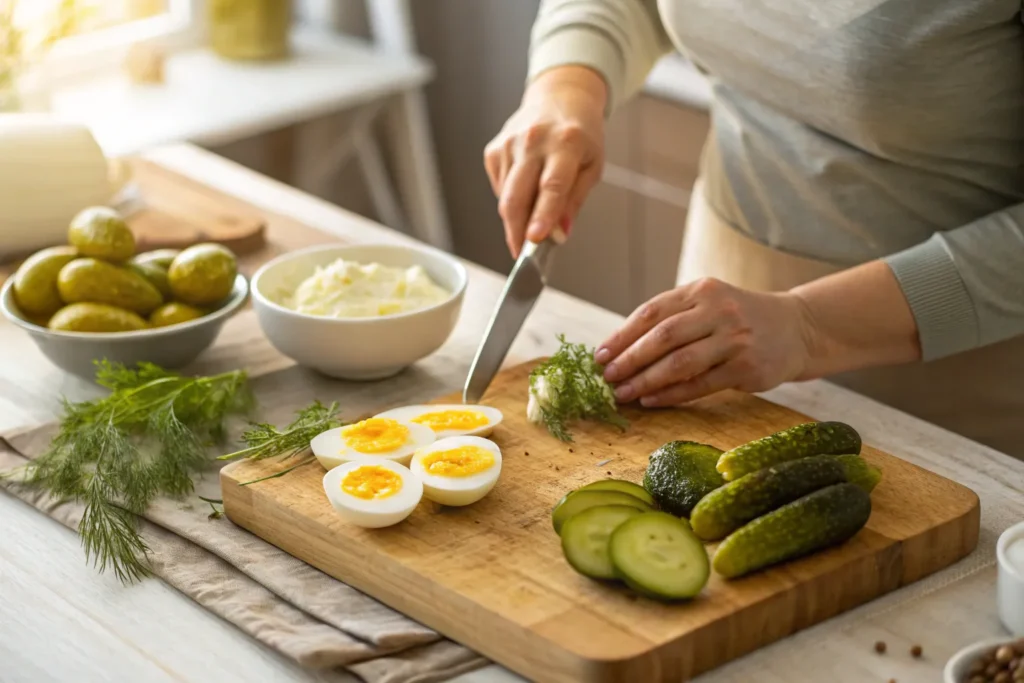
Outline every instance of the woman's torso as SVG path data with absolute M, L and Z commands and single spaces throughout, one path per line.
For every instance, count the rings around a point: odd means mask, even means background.
M 955 228 L 1024 199 L 1024 34 L 1019 0 L 658 0 L 662 21 L 678 47 L 713 79 L 712 131 L 702 163 L 708 201 L 727 222 L 769 247 L 849 266 L 893 253 L 926 240 L 933 232 Z

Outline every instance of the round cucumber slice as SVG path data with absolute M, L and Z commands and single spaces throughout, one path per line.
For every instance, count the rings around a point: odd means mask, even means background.
M 630 481 L 615 479 L 607 479 L 593 482 L 582 487 L 577 490 L 611 490 L 618 491 L 632 495 L 637 498 L 652 506 L 654 505 L 654 498 L 640 485 Z
M 617 579 L 616 573 L 609 556 L 608 547 L 609 537 L 616 528 L 631 517 L 643 513 L 634 507 L 619 505 L 608 505 L 589 508 L 567 520 L 562 529 L 561 539 L 563 552 L 570 565 L 579 573 L 595 579 Z
M 647 512 L 630 518 L 615 529 L 609 538 L 609 555 L 617 575 L 633 590 L 658 600 L 678 600 L 689 599 L 699 594 L 708 581 L 710 570 L 710 562 L 705 548 L 688 525 L 678 518 L 664 512 Z
M 552 519 L 555 532 L 560 534 L 563 525 L 569 518 L 589 508 L 606 505 L 625 505 L 644 511 L 652 510 L 651 506 L 636 497 L 619 491 L 585 490 L 580 489 L 569 493 L 555 506 L 552 512 Z

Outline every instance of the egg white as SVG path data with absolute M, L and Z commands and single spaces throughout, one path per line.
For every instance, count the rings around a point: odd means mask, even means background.
M 441 439 L 417 451 L 410 464 L 410 470 L 423 482 L 423 495 L 428 499 L 447 506 L 464 506 L 477 502 L 489 493 L 499 479 L 502 463 L 501 449 L 491 440 L 475 436 L 456 436 Z M 440 476 L 428 473 L 423 464 L 423 459 L 432 453 L 457 448 L 464 446 L 478 446 L 491 452 L 494 456 L 494 464 L 485 471 L 462 477 L 454 477 Z
M 435 405 L 412 405 L 395 408 L 379 414 L 375 417 L 391 418 L 403 422 L 410 422 L 415 418 L 425 414 L 452 410 L 459 411 L 469 410 L 483 414 L 487 421 L 485 425 L 467 430 L 447 429 L 434 432 L 437 439 L 463 435 L 471 435 L 485 437 L 490 435 L 495 427 L 501 423 L 503 418 L 502 412 L 494 407 L 470 404 L 437 404 Z
M 423 484 L 408 468 L 393 461 L 383 460 L 377 462 L 358 460 L 343 464 L 328 471 L 323 478 L 323 485 L 329 501 L 337 513 L 348 522 L 364 528 L 379 528 L 394 525 L 406 519 L 413 511 L 423 497 Z M 342 480 L 352 471 L 365 466 L 378 466 L 389 470 L 399 475 L 402 481 L 402 488 L 396 493 L 383 499 L 363 499 L 349 494 L 342 489 Z
M 424 425 L 399 421 L 408 428 L 409 434 L 405 443 L 393 450 L 376 453 L 367 453 L 356 450 L 347 445 L 341 433 L 346 427 L 335 428 L 321 433 L 312 439 L 310 446 L 317 459 L 327 471 L 345 463 L 357 460 L 384 461 L 393 461 L 407 466 L 415 450 L 434 442 L 436 438 L 433 430 Z

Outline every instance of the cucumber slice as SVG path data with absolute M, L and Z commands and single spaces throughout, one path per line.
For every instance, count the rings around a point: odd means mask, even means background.
M 576 490 L 566 495 L 554 508 L 552 514 L 553 525 L 556 532 L 560 534 L 563 525 L 568 519 L 584 510 L 594 507 L 608 505 L 623 505 L 635 508 L 644 512 L 652 510 L 652 507 L 643 501 L 629 494 L 618 491 L 588 490 Z
M 617 578 L 614 567 L 609 557 L 608 546 L 609 537 L 616 528 L 631 517 L 643 513 L 636 508 L 622 505 L 608 505 L 589 508 L 573 516 L 563 525 L 561 537 L 563 553 L 571 566 L 579 573 L 595 579 L 612 579 Z
M 667 513 L 649 512 L 631 517 L 614 530 L 609 540 L 609 554 L 617 574 L 633 590 L 658 600 L 678 600 L 689 599 L 699 594 L 709 579 L 710 562 L 703 544 L 682 520 Z
M 630 481 L 615 479 L 607 479 L 593 482 L 582 487 L 577 490 L 611 490 L 623 492 L 638 498 L 649 505 L 654 505 L 654 500 L 650 493 L 640 485 Z

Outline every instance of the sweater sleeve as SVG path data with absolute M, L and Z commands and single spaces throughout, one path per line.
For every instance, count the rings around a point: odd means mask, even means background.
M 985 216 L 974 222 L 950 231 L 937 233 L 928 240 L 885 259 L 897 278 L 913 312 L 918 327 L 924 360 L 932 360 L 1001 341 L 1024 334 L 1024 203 Z
M 538 15 L 532 29 L 527 83 L 546 70 L 562 65 L 580 65 L 592 68 L 603 77 L 609 90 L 607 116 L 637 92 L 643 85 L 649 72 L 661 57 L 672 51 L 673 46 L 660 18 L 656 0 L 541 0 Z

